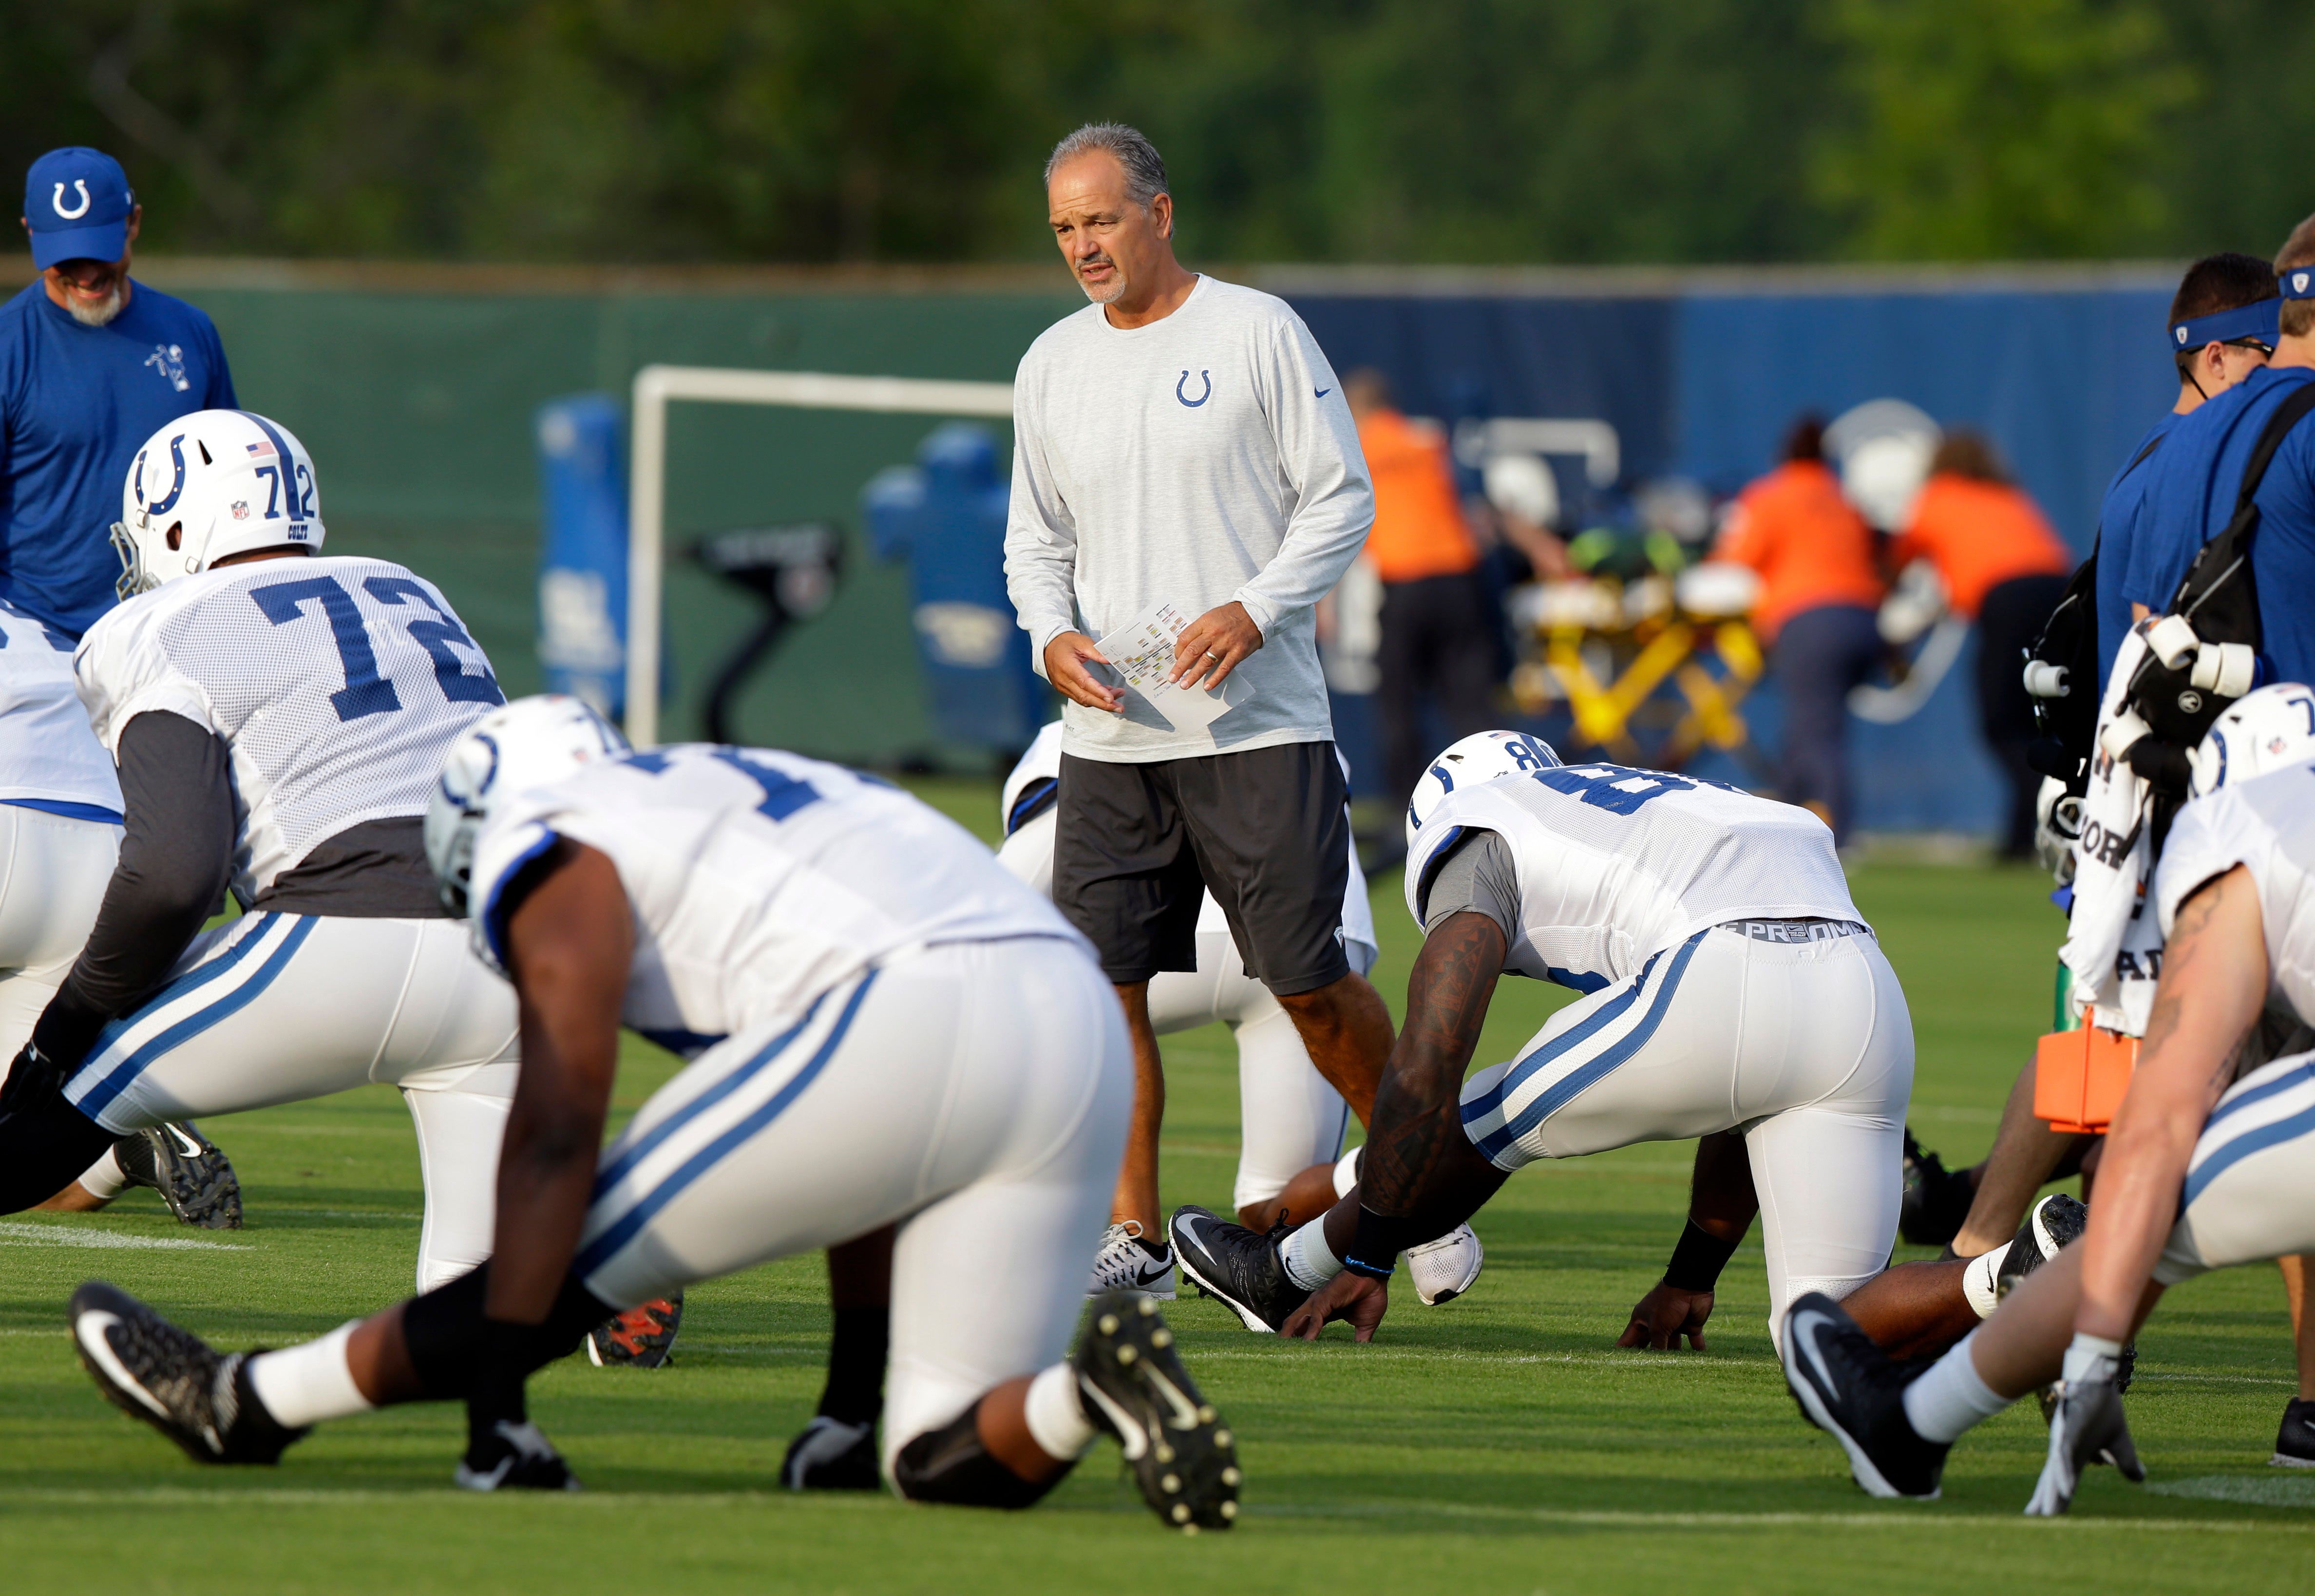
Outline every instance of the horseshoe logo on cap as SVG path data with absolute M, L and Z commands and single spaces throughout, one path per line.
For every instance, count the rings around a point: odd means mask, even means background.
M 59 181 L 55 184 L 52 206 L 57 215 L 63 219 L 77 219 L 86 214 L 91 205 L 91 198 L 84 180 L 75 179 L 73 185 L 78 191 L 80 202 L 77 209 L 67 209 L 64 204 L 65 183 Z

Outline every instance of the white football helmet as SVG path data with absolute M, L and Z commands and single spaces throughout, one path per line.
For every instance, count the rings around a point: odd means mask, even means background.
M 442 902 L 456 918 L 467 918 L 475 841 L 495 802 L 508 794 L 528 791 L 557 781 L 593 760 L 627 751 L 629 746 L 621 733 L 582 700 L 565 695 L 543 695 L 514 700 L 491 711 L 466 728 L 452 744 L 423 822 L 424 845 Z
M 2297 683 L 2276 683 L 2245 695 L 2222 713 L 2189 758 L 2191 794 L 2199 798 L 2224 785 L 2300 763 L 2315 763 L 2315 691 Z
M 228 555 L 288 545 L 318 550 L 325 538 L 312 457 L 295 436 L 272 421 L 242 410 L 205 410 L 180 418 L 156 431 L 137 453 L 123 487 L 122 519 L 111 531 L 124 568 L 115 590 L 122 600 L 173 580 L 200 572 Z
M 1503 776 L 1556 767 L 1564 764 L 1548 744 L 1527 733 L 1507 731 L 1490 731 L 1463 738 L 1438 755 L 1416 785 L 1406 812 L 1406 838 L 1412 852 L 1424 820 L 1449 792 L 1486 784 Z

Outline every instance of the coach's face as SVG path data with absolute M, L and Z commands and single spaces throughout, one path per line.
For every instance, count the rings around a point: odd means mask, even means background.
M 86 325 L 102 325 L 113 319 L 127 304 L 133 245 L 141 226 L 141 205 L 131 209 L 126 226 L 127 244 L 120 260 L 110 262 L 84 258 L 67 259 L 42 270 L 43 286 L 51 301 Z
M 1124 167 L 1112 153 L 1097 150 L 1080 155 L 1055 170 L 1049 189 L 1049 218 L 1059 246 L 1078 281 L 1093 302 L 1106 306 L 1118 302 L 1137 283 L 1155 282 L 1171 249 L 1172 217 L 1170 195 L 1158 193 L 1146 208 L 1131 200 Z

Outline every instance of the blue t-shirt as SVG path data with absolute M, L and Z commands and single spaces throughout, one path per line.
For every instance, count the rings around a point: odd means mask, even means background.
M 2140 531 L 2154 475 L 2151 466 L 2159 443 L 2183 417 L 2175 412 L 2166 412 L 2140 439 L 2106 492 L 2099 512 L 2098 557 L 2094 597 L 2098 667 L 2098 687 L 2101 702 L 2114 660 L 2132 623 L 2131 600 L 2124 596 L 2124 578 Z
M 50 301 L 38 279 L 0 308 L 0 598 L 75 637 L 113 606 L 120 563 L 109 531 L 120 518 L 123 484 L 137 448 L 169 421 L 205 408 L 238 408 L 220 341 L 210 318 L 191 306 L 133 280 L 129 303 L 111 324 L 100 328 L 84 327 Z
M 2244 382 L 2181 418 L 2149 465 L 2154 472 L 2150 514 L 2143 519 L 2123 597 L 2164 614 L 2201 545 L 2223 530 L 2232 516 L 2246 465 L 2266 422 L 2284 397 L 2315 377 L 2315 369 L 2267 368 L 2253 372 Z M 2279 447 L 2255 496 L 2262 515 L 2251 554 L 2270 680 L 2315 682 L 2315 416 L 2298 424 Z

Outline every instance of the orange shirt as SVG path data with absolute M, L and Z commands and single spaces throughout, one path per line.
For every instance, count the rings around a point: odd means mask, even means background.
M 2005 581 L 2030 575 L 2070 573 L 2076 563 L 2066 545 L 2056 536 L 2029 496 L 2016 487 L 1947 474 L 1932 476 L 1915 502 L 1911 525 L 1892 546 L 1892 563 L 1899 569 L 1918 557 L 1931 560 L 1944 579 L 1953 611 L 1974 620 L 1989 590 Z
M 1885 593 L 1875 559 L 1872 530 L 1841 493 L 1837 479 L 1821 461 L 1787 461 L 1745 488 L 1716 543 L 1714 557 L 1751 566 L 1761 574 L 1761 585 L 1752 620 L 1764 641 L 1770 641 L 1787 620 L 1804 610 L 1836 603 L 1876 607 Z
M 1461 514 L 1445 439 L 1432 429 L 1415 427 L 1398 412 L 1388 409 L 1370 412 L 1359 424 L 1359 437 L 1374 486 L 1375 519 L 1365 551 L 1384 582 L 1399 582 L 1470 571 L 1478 563 L 1477 548 Z

